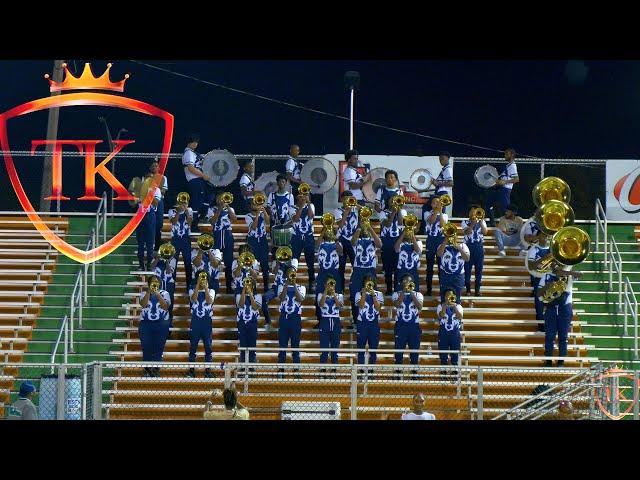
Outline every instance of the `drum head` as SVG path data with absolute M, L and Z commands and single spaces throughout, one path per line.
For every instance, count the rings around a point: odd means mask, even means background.
M 363 194 L 365 199 L 370 202 L 375 202 L 377 192 L 380 188 L 384 188 L 386 184 L 384 176 L 388 169 L 384 167 L 376 167 L 370 171 L 370 177 L 368 181 L 363 184 L 362 189 Z
M 497 169 L 491 165 L 486 164 L 482 166 L 477 169 L 474 175 L 474 179 L 477 185 L 483 188 L 490 188 L 494 186 L 499 176 Z
M 301 172 L 301 180 L 310 185 L 312 194 L 323 194 L 330 190 L 335 184 L 337 180 L 337 172 L 335 166 L 329 161 L 324 158 L 316 157 L 318 158 L 313 158 L 306 162 Z
M 226 186 L 232 183 L 237 177 L 239 169 L 239 165 L 234 155 L 226 150 L 213 150 L 204 155 L 203 166 L 203 172 L 207 174 L 211 179 L 211 183 L 215 186 Z
M 431 186 L 431 179 L 433 178 L 430 171 L 427 169 L 422 168 L 416 170 L 411 174 L 410 179 L 410 185 L 415 191 L 422 192 L 428 190 Z
M 277 177 L 280 172 L 274 171 L 264 173 L 255 181 L 254 188 L 254 192 L 261 191 L 268 197 L 270 193 L 271 193 L 277 190 Z

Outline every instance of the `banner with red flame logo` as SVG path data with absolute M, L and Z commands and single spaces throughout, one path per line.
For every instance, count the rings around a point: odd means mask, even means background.
M 608 220 L 640 220 L 640 161 L 636 160 L 608 160 L 606 164 L 606 192 L 607 196 L 606 207 L 606 212 Z

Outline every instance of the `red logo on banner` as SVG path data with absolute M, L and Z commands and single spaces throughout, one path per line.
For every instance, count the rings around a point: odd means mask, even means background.
M 616 182 L 614 189 L 614 195 L 623 210 L 628 213 L 635 213 L 640 212 L 640 166 L 626 175 Z
M 0 114 L 0 142 L 3 150 L 7 152 L 4 157 L 5 163 L 12 185 L 25 212 L 43 237 L 55 248 L 63 254 L 81 263 L 91 263 L 111 253 L 123 243 L 135 230 L 142 220 L 152 201 L 154 192 L 165 171 L 172 140 L 174 119 L 173 115 L 154 106 L 137 100 L 115 95 L 91 92 L 81 92 L 43 98 L 27 102 Z M 159 172 L 137 212 L 118 234 L 105 243 L 86 252 L 70 245 L 53 232 L 37 213 L 29 200 L 21 183 L 10 152 L 11 148 L 8 139 L 7 122 L 12 118 L 51 108 L 72 106 L 102 106 L 125 109 L 160 118 L 164 121 L 164 134 L 162 152 L 159 162 Z M 102 140 L 33 140 L 31 149 L 32 153 L 40 146 L 50 144 L 54 146 L 52 164 L 52 192 L 48 199 L 59 200 L 69 200 L 62 194 L 62 146 L 74 146 L 84 157 L 85 179 L 85 195 L 78 200 L 100 200 L 95 191 L 95 175 L 100 175 L 118 195 L 113 200 L 128 200 L 133 199 L 125 188 L 106 166 L 116 154 L 133 141 L 129 140 L 116 141 L 116 149 L 96 164 L 96 146 Z M 124 84 L 129 75 L 119 82 L 111 82 L 109 78 L 110 63 L 101 77 L 94 77 L 88 62 L 80 78 L 73 76 L 64 64 L 65 77 L 62 82 L 55 82 L 49 79 L 50 92 L 73 90 L 106 90 L 120 92 L 124 92 Z

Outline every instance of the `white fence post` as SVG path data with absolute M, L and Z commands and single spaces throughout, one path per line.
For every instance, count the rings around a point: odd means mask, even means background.
M 66 365 L 58 365 L 57 382 L 57 397 L 56 420 L 65 420 L 65 381 Z
M 483 371 L 482 367 L 478 367 L 477 376 L 477 420 L 483 420 Z
M 357 366 L 351 363 L 351 391 L 350 420 L 357 420 Z

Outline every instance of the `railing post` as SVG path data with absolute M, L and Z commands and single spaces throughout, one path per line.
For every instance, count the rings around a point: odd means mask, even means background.
M 87 404 L 87 370 L 90 366 L 86 364 L 82 364 L 82 382 L 81 386 L 82 390 L 81 418 L 82 420 L 86 420 L 87 413 L 86 409 L 87 407 L 86 402 Z
M 83 287 L 84 287 L 83 293 L 84 295 L 84 304 L 88 303 L 87 299 L 88 299 L 87 285 L 88 283 L 87 278 L 88 269 L 88 265 L 85 263 L 83 267 L 84 271 L 83 273 L 84 277 L 83 281 L 84 283 Z
M 638 360 L 638 306 L 637 299 L 634 294 L 632 288 L 632 292 L 634 300 L 634 359 Z M 627 282 L 629 281 L 627 277 Z
M 70 352 L 74 354 L 74 330 L 75 308 L 75 296 L 73 292 L 72 293 L 71 299 L 70 318 Z
M 231 388 L 231 369 L 229 365 L 230 364 L 225 364 L 224 368 L 225 376 L 224 385 L 225 389 L 227 388 Z
M 69 338 L 68 340 L 69 332 L 68 318 L 65 315 L 64 321 L 64 363 L 67 364 L 68 362 L 68 346 Z
M 634 371 L 633 386 L 633 400 L 634 404 L 633 409 L 633 417 L 635 421 L 640 419 L 639 411 L 640 413 L 639 396 L 639 392 L 640 384 L 639 380 L 640 376 L 640 372 L 637 370 Z
M 627 336 L 628 334 L 627 313 L 628 315 L 628 304 L 629 304 L 627 283 L 625 281 L 624 288 L 624 299 L 625 297 L 624 306 L 624 335 Z
M 608 245 L 606 240 L 608 237 L 608 227 L 607 223 L 606 212 L 604 212 L 605 214 L 603 222 L 604 224 L 604 247 L 605 267 L 606 269 L 610 268 L 609 262 L 607 256 L 607 249 Z
M 350 413 L 350 420 L 357 420 L 357 368 L 353 363 L 351 366 L 351 388 L 350 392 L 351 396 Z
M 595 209 L 594 216 L 595 221 L 594 222 L 595 227 L 596 251 L 600 250 L 599 249 L 599 240 L 600 236 L 599 229 L 599 212 L 598 205 L 599 199 L 596 199 Z M 606 261 L 606 254 L 604 260 Z
M 483 372 L 482 367 L 478 367 L 477 374 L 477 420 L 483 420 Z
M 544 174 L 545 164 L 543 159 L 540 165 L 540 180 L 544 179 Z
M 66 365 L 58 365 L 57 384 L 57 397 L 56 420 L 65 420 L 65 381 Z
M 80 288 L 78 300 L 79 302 L 79 316 L 78 314 L 79 322 L 79 328 L 83 328 L 83 306 L 82 285 L 82 277 L 80 277 Z
M 93 414 L 92 416 L 94 420 L 98 420 L 102 419 L 102 363 L 97 363 L 93 365 L 94 371 L 93 371 L 92 394 L 92 406 Z

